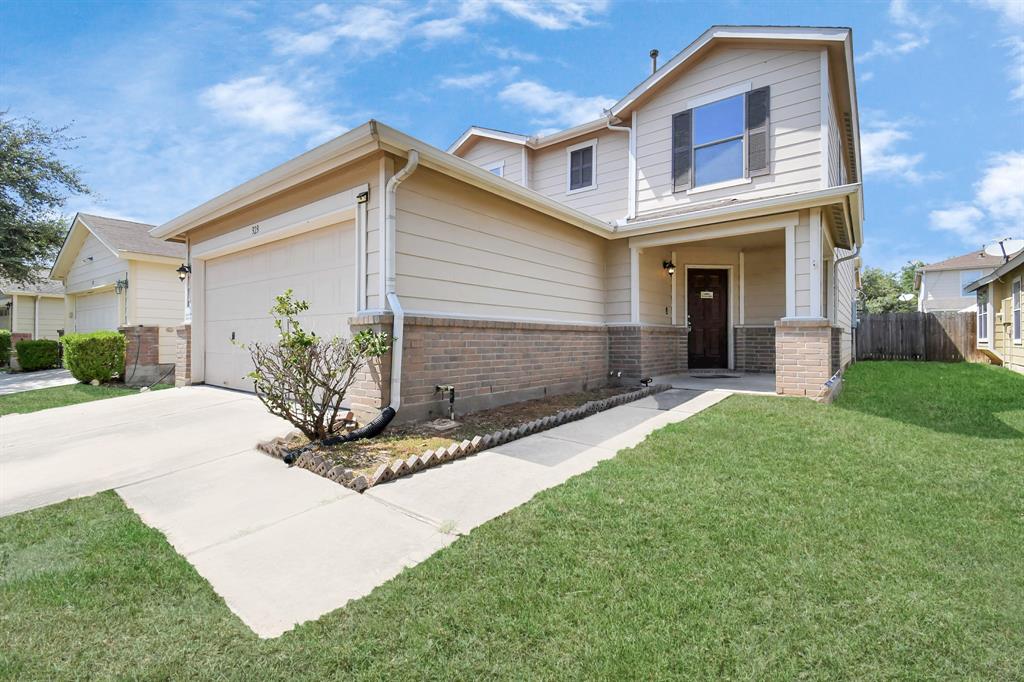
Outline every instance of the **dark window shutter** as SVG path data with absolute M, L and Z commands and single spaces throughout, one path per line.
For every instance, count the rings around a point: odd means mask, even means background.
M 770 122 L 769 118 L 770 102 L 770 94 L 769 87 L 763 87 L 749 92 L 746 99 L 747 115 L 747 167 L 749 177 L 770 174 L 770 159 L 769 136 Z
M 693 156 L 692 143 L 692 109 L 674 115 L 672 119 L 672 165 L 673 191 L 679 191 L 689 189 L 692 185 L 692 160 Z

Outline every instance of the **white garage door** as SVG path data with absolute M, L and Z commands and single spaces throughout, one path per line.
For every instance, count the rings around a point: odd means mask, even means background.
M 116 330 L 118 326 L 118 297 L 112 290 L 98 293 L 86 295 L 79 295 L 75 297 L 75 331 L 85 333 L 103 330 Z
M 236 342 L 271 341 L 277 337 L 270 312 L 275 297 L 292 288 L 295 298 L 308 301 L 311 309 L 300 318 L 304 328 L 322 336 L 349 336 L 348 318 L 354 313 L 354 280 L 355 250 L 354 223 L 347 222 L 210 260 L 206 262 L 205 333 L 205 383 L 239 389 L 252 390 L 252 381 L 245 377 L 253 368 L 248 351 L 239 347 Z

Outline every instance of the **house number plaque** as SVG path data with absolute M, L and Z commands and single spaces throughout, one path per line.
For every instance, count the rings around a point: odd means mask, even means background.
M 700 294 L 700 298 L 703 299 L 713 299 L 714 297 L 714 292 L 712 291 L 701 291 Z

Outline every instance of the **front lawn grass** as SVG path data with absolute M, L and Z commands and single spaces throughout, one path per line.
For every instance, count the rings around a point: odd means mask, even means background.
M 0 415 L 19 413 L 27 413 L 52 408 L 139 393 L 139 389 L 113 384 L 94 386 L 87 384 L 70 384 L 68 385 L 38 389 L 0 396 Z M 151 390 L 157 390 L 171 387 L 164 384 L 158 384 Z
M 908 679 L 1023 679 L 1024 666 L 1024 377 L 982 365 L 860 363 L 848 372 L 845 392 L 833 407 L 799 399 L 735 396 L 690 420 L 659 430 L 640 445 L 485 525 L 360 600 L 274 640 L 260 641 L 239 622 L 185 560 L 110 493 L 0 519 L 0 673 L 15 679 L 119 678 L 284 679 Z

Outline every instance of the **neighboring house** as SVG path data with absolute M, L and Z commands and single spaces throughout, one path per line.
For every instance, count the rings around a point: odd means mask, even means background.
M 13 341 L 24 339 L 58 339 L 60 330 L 64 330 L 64 288 L 60 281 L 42 278 L 33 283 L 23 282 L 0 282 L 0 328 L 12 331 Z
M 176 344 L 175 327 L 181 324 L 185 293 L 176 271 L 185 257 L 185 246 L 153 238 L 149 233 L 152 225 L 80 213 L 75 217 L 51 271 L 51 277 L 63 282 L 65 287 L 65 331 L 82 333 L 103 330 L 112 330 L 131 325 L 161 326 L 159 342 L 159 363 L 175 362 Z
M 1022 327 L 1022 282 L 1024 278 L 1024 249 L 996 269 L 968 285 L 967 290 L 976 296 L 977 316 L 977 334 L 978 348 L 1004 366 L 1024 374 L 1024 331 Z
M 956 257 L 920 267 L 915 274 L 915 288 L 918 292 L 918 310 L 922 312 L 954 311 L 975 312 L 975 295 L 966 288 L 982 276 L 987 274 L 1003 263 L 1002 256 L 990 256 L 981 251 L 974 251 Z
M 774 372 L 779 393 L 820 396 L 828 379 L 852 360 L 852 319 L 863 215 L 859 134 L 850 29 L 797 27 L 714 27 L 634 88 L 597 121 L 539 138 L 472 127 L 447 153 L 373 120 L 152 230 L 154 237 L 189 243 L 190 302 L 189 381 L 248 389 L 249 354 L 236 342 L 275 338 L 269 312 L 274 296 L 289 288 L 312 304 L 306 322 L 317 334 L 347 334 L 366 328 L 393 330 L 399 341 L 389 361 L 365 374 L 349 395 L 362 415 L 400 401 L 403 419 L 443 412 L 439 384 L 455 384 L 463 410 L 606 383 L 610 373 L 636 378 L 700 368 Z

